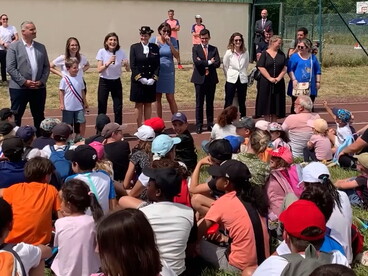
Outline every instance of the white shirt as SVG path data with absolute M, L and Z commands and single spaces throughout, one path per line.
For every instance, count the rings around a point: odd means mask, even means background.
M 21 260 L 27 275 L 28 276 L 29 272 L 29 270 L 38 266 L 41 260 L 41 255 L 42 253 L 40 248 L 39 247 L 21 242 L 13 246 L 13 250 L 18 254 Z
M 34 44 L 33 40 L 31 46 L 28 46 L 26 42 L 22 39 L 24 45 L 29 59 L 32 73 L 32 81 L 36 81 L 36 79 L 38 68 L 37 62 L 35 54 Z
M 53 60 L 52 62 L 55 66 L 60 68 L 62 74 L 65 75 L 69 75 L 68 72 L 68 71 L 65 66 L 65 55 L 60 55 L 60 56 Z M 79 65 L 79 69 L 77 77 L 82 79 L 84 74 L 83 69 L 88 63 L 88 62 L 87 58 L 83 55 L 82 54 L 80 55 L 81 59 Z
M 230 124 L 223 126 L 225 127 L 220 127 L 217 123 L 213 126 L 211 133 L 211 139 L 221 139 L 227 136 L 231 136 L 230 135 L 236 136 L 236 128 L 234 125 Z
M 248 83 L 247 70 L 249 63 L 249 54 L 247 50 L 243 53 L 239 55 L 237 53 L 233 52 L 229 49 L 228 49 L 225 54 L 223 60 L 223 67 L 226 78 L 226 81 L 233 84 L 237 82 L 238 78 L 240 78 L 240 82 L 243 83 Z
M 51 152 L 50 145 L 46 145 L 42 150 L 42 155 L 40 155 L 48 159 L 50 158 Z M 56 151 L 61 151 L 66 150 L 64 149 L 68 146 L 66 145 L 55 145 L 53 146 Z M 70 146 L 69 149 L 71 149 L 71 150 L 76 148 L 76 146 Z
M 8 27 L 0 26 L 0 40 L 1 40 L 6 43 L 10 44 L 12 42 L 12 38 L 17 32 L 16 28 L 13 26 L 8 25 Z M 5 49 L 3 45 L 0 45 L 0 50 L 4 50 Z
M 78 99 L 75 95 L 74 92 L 78 93 L 79 97 L 83 100 L 83 92 L 82 92 L 85 88 L 85 86 L 83 80 L 79 77 L 72 77 L 68 75 L 65 75 L 61 80 L 58 88 L 64 92 L 64 109 L 68 111 L 76 111 L 83 110 L 84 108 L 83 104 Z M 76 90 L 73 92 L 74 88 Z M 70 80 L 71 86 L 69 83 Z
M 352 136 L 352 132 L 350 127 L 349 124 L 347 124 L 343 127 L 340 127 L 338 123 L 336 123 L 336 138 L 338 139 L 335 139 L 335 147 L 339 147 L 340 145 L 344 143 L 345 139 L 346 139 L 350 136 Z
M 127 56 L 123 50 L 119 49 L 115 54 L 116 56 L 115 63 L 110 65 L 99 74 L 99 76 L 105 79 L 115 80 L 116 79 L 120 78 L 122 74 L 122 64 L 124 60 L 127 60 Z M 113 54 L 113 53 L 103 48 L 98 51 L 96 58 L 98 61 L 102 61 L 103 63 L 104 64 L 108 62 Z

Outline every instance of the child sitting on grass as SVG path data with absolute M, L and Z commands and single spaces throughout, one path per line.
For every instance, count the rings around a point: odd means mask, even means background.
M 249 139 L 252 133 L 255 129 L 255 122 L 252 118 L 248 117 L 243 117 L 238 120 L 240 121 L 234 121 L 233 124 L 236 128 L 236 135 L 238 135 L 244 138 L 244 142 L 242 144 L 240 148 L 240 152 L 246 152 L 249 143 Z
M 308 121 L 308 124 L 311 128 L 312 126 L 313 134 L 310 139 L 307 143 L 307 147 L 304 148 L 303 153 L 305 162 L 314 161 L 328 161 L 332 159 L 331 142 L 327 136 L 328 126 L 327 122 L 323 119 L 317 119 L 313 121 Z
M 274 149 L 276 149 L 280 147 L 290 147 L 287 143 L 290 141 L 288 137 L 286 132 L 282 129 L 281 125 L 276 122 L 275 122 L 268 124 L 268 131 L 270 132 L 271 136 L 272 145 Z

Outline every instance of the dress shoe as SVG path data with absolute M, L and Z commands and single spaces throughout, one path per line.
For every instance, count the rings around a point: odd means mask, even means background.
M 213 125 L 211 124 L 207 126 L 207 131 L 212 131 Z
M 202 127 L 197 127 L 196 129 L 196 133 L 199 134 L 201 134 L 203 130 L 202 131 Z

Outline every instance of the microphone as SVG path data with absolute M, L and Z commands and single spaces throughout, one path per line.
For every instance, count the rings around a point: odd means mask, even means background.
M 115 56 L 116 50 L 115 48 L 113 51 L 113 55 Z M 115 61 L 113 61 L 112 63 L 114 66 L 115 62 Z M 115 58 L 116 60 L 116 57 Z

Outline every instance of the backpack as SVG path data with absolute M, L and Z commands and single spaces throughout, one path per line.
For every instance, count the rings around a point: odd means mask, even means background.
M 49 158 L 49 159 L 54 165 L 61 178 L 63 181 L 69 176 L 73 173 L 72 170 L 72 163 L 68 160 L 65 157 L 65 153 L 69 148 L 69 146 L 67 146 L 62 150 L 55 150 L 55 146 L 50 145 L 51 154 Z
M 30 152 L 32 151 L 33 147 L 27 146 L 27 148 L 26 146 L 22 155 L 22 159 L 23 161 L 27 161 L 27 157 Z
M 7 243 L 9 244 L 4 244 L 0 245 L 0 267 L 1 275 L 4 276 L 26 276 L 26 274 L 24 266 L 19 256 L 13 249 L 14 244 L 11 244 Z
M 295 253 L 285 254 L 280 256 L 288 261 L 287 265 L 282 272 L 280 276 L 308 276 L 318 267 L 323 265 L 332 263 L 333 256 L 331 253 L 319 252 L 319 255 L 313 245 L 310 244 L 305 251 L 305 258 L 300 255 L 301 254 Z

